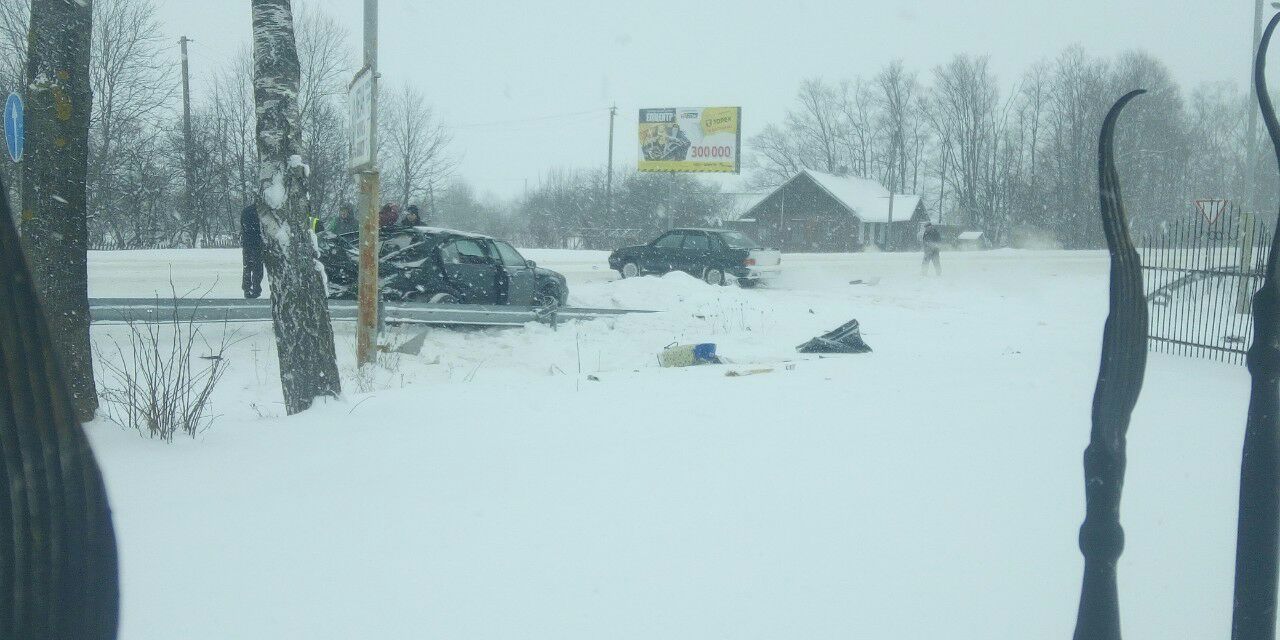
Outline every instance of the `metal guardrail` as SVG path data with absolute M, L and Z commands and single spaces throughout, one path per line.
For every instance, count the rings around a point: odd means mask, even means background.
M 521 326 L 533 322 L 555 325 L 561 322 L 654 311 L 563 307 L 547 309 L 493 305 L 436 304 L 411 302 L 397 303 L 384 302 L 378 307 L 384 323 L 459 326 L 484 326 L 488 327 Z M 140 322 L 145 323 L 172 322 L 176 317 L 178 321 L 203 323 L 240 322 L 266 322 L 272 319 L 271 301 L 267 299 L 183 299 L 141 298 L 90 298 L 90 314 L 92 323 Z M 329 300 L 329 307 L 332 321 L 353 322 L 357 319 L 358 307 L 355 301 Z

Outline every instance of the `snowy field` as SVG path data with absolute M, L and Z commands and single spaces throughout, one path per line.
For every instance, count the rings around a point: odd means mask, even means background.
M 1105 252 L 944 253 L 945 278 L 920 278 L 917 255 L 785 256 L 783 279 L 769 288 L 710 287 L 685 276 L 618 281 L 598 252 L 529 251 L 527 256 L 568 276 L 573 305 L 654 309 L 663 313 L 513 330 L 432 331 L 421 355 L 390 358 L 373 379 L 356 379 L 352 326 L 339 324 L 337 338 L 346 395 L 298 417 L 284 418 L 270 326 L 241 324 L 230 372 L 213 399 L 220 418 L 198 441 L 153 442 L 101 420 L 89 427 L 111 494 L 121 548 L 124 640 L 427 638 L 469 639 L 848 638 L 1061 640 L 1072 635 L 1082 563 L 1075 539 L 1084 510 L 1081 466 L 1106 304 Z M 1236 490 L 1249 378 L 1243 367 L 1153 354 L 1131 431 L 1123 517 L 1128 539 L 1119 574 L 1125 635 L 1134 638 L 1223 638 L 1230 626 Z M 91 296 L 146 296 L 169 287 L 239 296 L 237 250 L 91 253 Z M 822 358 L 795 354 L 795 346 L 852 318 L 860 320 L 871 354 Z M 714 342 L 731 365 L 659 369 L 655 354 L 675 343 Z M 96 327 L 98 341 L 121 329 Z

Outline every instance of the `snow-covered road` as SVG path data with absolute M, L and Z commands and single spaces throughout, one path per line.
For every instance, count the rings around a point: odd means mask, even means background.
M 430 332 L 422 355 L 391 358 L 372 380 L 356 379 L 351 328 L 339 326 L 338 343 L 347 396 L 300 416 L 283 418 L 270 326 L 248 324 L 214 404 L 222 418 L 196 442 L 151 443 L 102 420 L 90 426 L 113 500 L 122 554 L 125 640 L 257 638 L 836 638 L 1061 639 L 1071 635 L 1082 567 L 1075 537 L 1083 513 L 1082 464 L 1106 298 L 1105 252 L 1003 252 L 944 254 L 944 278 L 920 278 L 917 255 L 788 255 L 782 280 L 770 288 L 710 287 L 683 275 L 618 281 L 598 252 L 529 251 L 527 256 L 567 275 L 576 305 L 647 308 L 665 312 L 547 328 Z M 1154 354 L 1131 431 L 1124 515 L 1128 545 L 1119 570 L 1125 630 L 1131 638 L 1219 637 L 1229 629 L 1236 489 L 1248 380 L 1242 367 Z M 239 294 L 238 251 L 92 253 L 91 296 L 139 296 L 174 286 L 227 297 Z M 794 346 L 851 318 L 858 318 L 873 354 L 830 358 L 797 355 Z M 666 344 L 712 341 L 733 364 L 686 369 L 659 369 L 655 356 Z M 96 327 L 97 339 L 119 334 L 121 327 Z M 769 370 L 758 375 L 728 378 L 727 371 Z

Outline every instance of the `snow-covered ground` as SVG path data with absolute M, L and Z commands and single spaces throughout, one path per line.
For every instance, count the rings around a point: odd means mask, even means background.
M 1075 536 L 1083 514 L 1082 468 L 1106 297 L 1106 255 L 1098 252 L 1003 252 L 944 254 L 945 278 L 920 278 L 917 255 L 788 255 L 780 283 L 757 290 L 711 287 L 684 276 L 618 281 L 598 252 L 529 251 L 527 256 L 568 275 L 574 305 L 655 309 L 662 313 L 515 330 L 431 331 L 422 355 L 390 357 L 372 381 L 355 379 L 353 328 L 340 324 L 337 341 L 347 395 L 298 417 L 284 418 L 270 326 L 243 324 L 228 376 L 213 399 L 220 418 L 201 438 L 162 445 L 100 420 L 89 427 L 113 500 L 123 562 L 123 639 L 336 638 L 781 638 L 1059 639 L 1071 636 L 1082 567 Z M 1123 515 L 1128 544 L 1119 570 L 1125 635 L 1146 638 L 1219 638 L 1229 629 L 1237 478 L 1249 380 L 1242 367 L 1154 354 L 1131 431 Z M 238 251 L 92 253 L 91 296 L 146 296 L 170 286 L 239 295 Z M 795 346 L 852 318 L 860 320 L 871 354 L 822 358 L 795 354 Z M 731 365 L 662 370 L 655 356 L 668 343 L 714 342 Z M 121 328 L 97 327 L 99 339 Z

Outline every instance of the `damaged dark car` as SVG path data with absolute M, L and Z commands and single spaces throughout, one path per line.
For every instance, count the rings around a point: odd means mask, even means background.
M 509 242 L 467 232 L 427 227 L 382 229 L 379 244 L 379 281 L 381 299 L 389 301 L 412 301 L 442 304 L 477 304 L 522 306 L 546 308 L 566 305 L 569 292 L 565 277 L 524 258 Z M 357 233 L 338 235 L 323 233 L 319 236 L 321 259 L 327 278 L 329 298 L 354 300 L 357 296 L 359 251 Z

